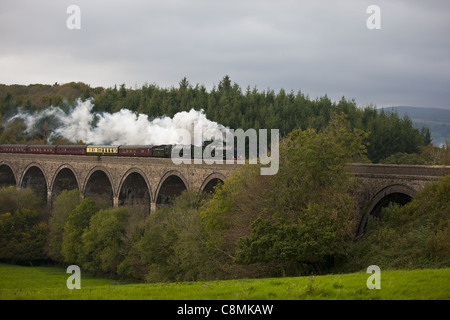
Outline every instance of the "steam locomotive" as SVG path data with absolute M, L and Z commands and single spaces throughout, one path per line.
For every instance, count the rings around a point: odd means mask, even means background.
M 167 158 L 171 157 L 173 145 L 160 145 L 154 146 L 134 145 L 136 146 L 128 145 L 113 146 L 99 145 L 33 145 L 17 144 L 15 145 L 0 145 L 0 153 L 36 154 L 76 155 L 112 156 L 139 157 L 146 157 Z M 202 157 L 204 149 L 207 145 L 205 142 L 201 148 L 195 148 L 194 145 L 187 146 L 191 148 L 191 156 L 193 159 L 196 155 L 200 158 Z M 236 148 L 234 148 L 234 159 L 237 159 L 237 155 Z M 223 154 L 224 160 L 227 155 L 225 148 L 224 147 Z M 182 152 L 181 150 L 180 156 L 182 156 Z M 201 149 L 201 155 L 199 153 Z

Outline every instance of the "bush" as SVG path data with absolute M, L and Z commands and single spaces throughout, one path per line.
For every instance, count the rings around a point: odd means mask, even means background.
M 333 257 L 342 254 L 344 250 L 343 243 L 354 236 L 357 213 L 355 200 L 349 195 L 354 185 L 345 166 L 355 157 L 360 158 L 364 156 L 363 140 L 365 136 L 360 130 L 349 130 L 341 117 L 335 117 L 323 131 L 307 130 L 295 130 L 280 142 L 280 163 L 278 175 L 261 177 L 257 166 L 244 166 L 234 175 L 226 180 L 224 184 L 216 193 L 211 201 L 203 206 L 201 216 L 209 235 L 209 248 L 221 254 L 221 263 L 226 265 L 251 264 L 264 273 L 255 276 L 307 273 L 311 270 L 322 272 L 331 267 Z
M 94 200 L 90 198 L 85 198 L 80 203 L 69 215 L 66 223 L 64 227 L 63 242 L 62 241 L 61 253 L 64 259 L 64 262 L 70 263 L 81 264 L 80 257 L 82 246 L 82 234 L 89 226 L 91 217 L 99 210 Z
M 135 232 L 126 258 L 119 267 L 119 275 L 136 275 L 148 281 L 185 281 L 204 280 L 213 278 L 217 275 L 219 266 L 217 260 L 206 246 L 207 234 L 201 221 L 198 209 L 203 197 L 194 192 L 184 192 L 176 199 L 173 207 L 159 209 L 146 218 L 145 222 L 141 229 Z
M 427 164 L 427 161 L 420 155 L 416 153 L 409 154 L 405 153 L 396 153 L 382 160 L 380 160 L 380 163 L 387 164 L 395 164 L 414 165 L 423 165 Z
M 43 222 L 39 222 L 39 215 L 34 211 L 27 209 L 23 209 L 12 213 L 7 213 L 0 215 L 0 259 L 5 260 L 11 263 L 32 263 L 33 261 L 46 260 L 46 256 L 44 252 L 44 247 L 46 240 L 48 230 L 48 226 Z
M 370 217 L 363 237 L 350 246 L 349 257 L 351 257 L 345 265 L 346 271 L 353 271 L 362 269 L 371 264 L 376 264 L 381 268 L 400 269 L 431 268 L 450 267 L 450 174 L 439 181 L 428 184 L 418 192 L 412 201 L 402 207 L 398 205 L 392 205 L 383 210 L 381 218 Z
M 14 212 L 14 211 L 23 209 L 34 210 L 43 215 L 46 211 L 45 205 L 43 206 L 41 201 L 38 196 L 34 193 L 32 189 L 28 188 L 24 189 L 22 188 L 18 188 L 14 186 L 9 187 L 0 189 L 0 213 Z
M 80 203 L 80 190 L 72 190 L 70 191 L 64 190 L 57 198 L 54 203 L 49 222 L 48 249 L 47 250 L 48 255 L 52 260 L 62 262 L 64 259 L 61 252 L 65 225 L 68 221 L 69 215 Z
M 126 228 L 127 221 L 130 215 L 127 209 L 122 207 L 117 209 L 110 209 L 100 210 L 91 217 L 89 226 L 82 235 L 81 239 L 83 245 L 80 252 L 79 260 L 82 266 L 88 270 L 94 272 L 102 272 L 116 274 L 117 270 L 117 266 L 121 263 L 125 256 L 123 239 Z
M 46 260 L 46 255 L 44 251 L 48 230 L 48 226 L 45 220 L 46 209 L 42 209 L 41 202 L 31 189 L 24 189 L 13 187 L 0 189 L 0 259 L 13 263 L 29 263 Z

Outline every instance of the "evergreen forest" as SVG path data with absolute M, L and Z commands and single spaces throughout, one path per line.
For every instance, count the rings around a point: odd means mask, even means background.
M 332 101 L 326 95 L 312 99 L 307 93 L 281 90 L 277 92 L 270 89 L 262 90 L 248 86 L 244 88 L 234 82 L 226 75 L 210 90 L 199 84 L 193 85 L 184 77 L 177 87 L 164 88 L 154 84 L 146 84 L 141 87 L 126 88 L 124 84 L 108 88 L 98 87 L 93 88 L 87 84 L 74 82 L 63 84 L 0 85 L 0 144 L 26 143 L 31 144 L 48 144 L 84 143 L 80 141 L 66 141 L 59 139 L 49 142 L 49 137 L 52 131 L 52 119 L 42 119 L 38 130 L 32 133 L 26 133 L 24 123 L 19 119 L 7 121 L 20 110 L 30 112 L 40 111 L 52 106 L 67 110 L 74 106 L 77 100 L 91 99 L 96 112 L 114 113 L 124 109 L 147 115 L 150 119 L 165 116 L 172 117 L 179 111 L 203 110 L 207 118 L 232 129 L 278 129 L 282 138 L 296 129 L 312 129 L 320 131 L 326 127 L 334 114 L 344 114 L 349 128 L 362 130 L 367 133 L 365 143 L 367 147 L 367 161 L 374 163 L 420 164 L 439 164 L 448 163 L 448 144 L 440 148 L 433 145 L 429 128 L 424 126 L 420 129 L 415 129 L 410 118 L 406 116 L 400 117 L 397 112 L 384 109 L 377 109 L 375 105 L 359 106 L 355 100 L 343 97 L 338 101 Z

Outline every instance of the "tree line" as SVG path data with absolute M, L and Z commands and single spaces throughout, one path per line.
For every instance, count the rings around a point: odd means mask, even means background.
M 368 159 L 376 164 L 396 154 L 395 161 L 408 162 L 412 158 L 418 160 L 419 164 L 442 162 L 440 158 L 429 156 L 433 153 L 441 152 L 431 145 L 430 131 L 426 126 L 419 130 L 414 128 L 409 117 L 400 117 L 398 113 L 377 109 L 374 105 L 358 106 L 354 100 L 349 100 L 343 97 L 338 102 L 332 101 L 326 95 L 313 99 L 301 92 L 286 92 L 283 88 L 277 92 L 270 89 L 261 91 L 254 87 L 241 88 L 237 83 L 232 83 L 230 76 L 224 76 L 217 85 L 208 91 L 203 85 L 193 85 L 184 77 L 177 87 L 162 88 L 156 84 L 145 84 L 141 87 L 126 88 L 124 84 L 108 88 L 97 87 L 93 88 L 83 83 L 75 83 L 47 85 L 11 86 L 0 85 L 0 116 L 3 120 L 0 130 L 0 143 L 46 143 L 51 131 L 50 121 L 43 120 L 40 131 L 30 136 L 23 132 L 24 124 L 19 121 L 6 124 L 5 120 L 17 111 L 18 106 L 30 111 L 41 110 L 50 106 L 58 106 L 65 110 L 73 106 L 77 98 L 93 100 L 94 111 L 114 113 L 124 108 L 140 113 L 148 115 L 150 119 L 165 115 L 171 117 L 179 111 L 204 110 L 206 117 L 232 129 L 279 129 L 282 137 L 286 136 L 295 129 L 310 129 L 321 130 L 326 127 L 334 113 L 342 113 L 346 116 L 348 128 L 356 128 L 369 133 L 366 139 Z M 69 142 L 58 140 L 53 143 Z M 401 157 L 397 155 L 408 155 Z

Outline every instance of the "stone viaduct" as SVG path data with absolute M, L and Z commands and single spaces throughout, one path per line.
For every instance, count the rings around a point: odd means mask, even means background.
M 192 190 L 200 192 L 211 192 L 217 183 L 226 179 L 239 165 L 234 164 L 210 165 L 205 164 L 175 165 L 170 159 L 106 156 L 79 156 L 57 155 L 17 154 L 2 153 L 0 157 L 0 187 L 12 185 L 32 188 L 51 205 L 58 195 L 64 190 L 79 189 L 84 197 L 103 198 L 108 204 L 117 207 L 123 205 L 142 205 L 152 212 L 159 206 L 167 205 L 184 190 Z M 412 199 L 417 191 L 427 183 L 450 173 L 450 166 L 412 166 L 361 164 L 347 165 L 357 180 L 355 195 L 359 203 L 360 221 L 359 232 L 363 232 L 369 214 L 376 215 L 382 207 L 393 201 L 403 204 Z

